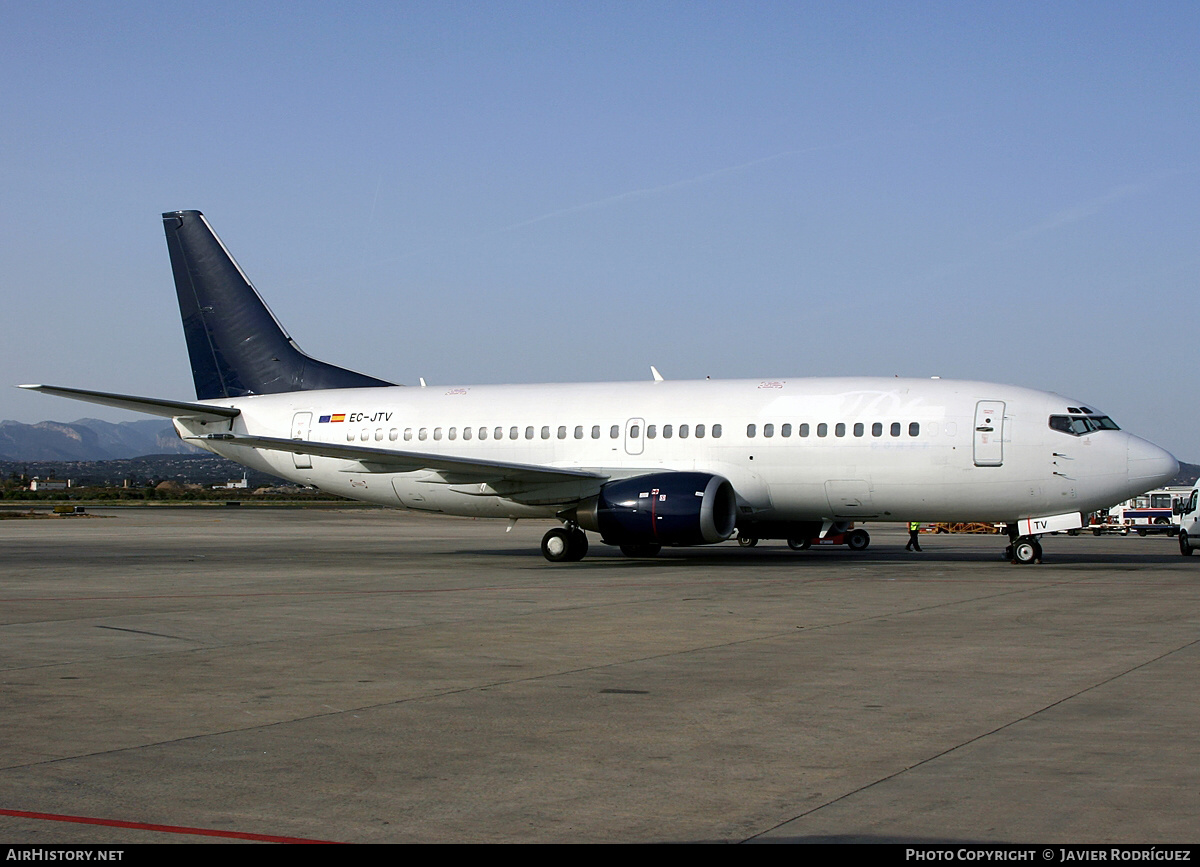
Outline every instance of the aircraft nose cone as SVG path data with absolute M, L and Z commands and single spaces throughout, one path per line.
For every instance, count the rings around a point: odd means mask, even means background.
M 1146 441 L 1136 437 L 1130 437 L 1127 447 L 1127 456 L 1128 476 L 1130 485 L 1142 492 L 1166 484 L 1178 473 L 1179 465 L 1176 459 L 1168 452 Z

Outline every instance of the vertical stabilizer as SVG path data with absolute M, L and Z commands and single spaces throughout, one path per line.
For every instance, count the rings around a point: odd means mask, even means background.
M 184 210 L 162 215 L 198 400 L 320 389 L 388 386 L 392 383 L 322 362 L 305 355 L 283 329 L 199 210 Z

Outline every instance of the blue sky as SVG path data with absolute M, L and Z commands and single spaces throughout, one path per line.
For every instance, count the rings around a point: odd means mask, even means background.
M 158 214 L 182 208 L 202 209 L 292 335 L 312 355 L 399 382 L 450 384 L 647 378 L 653 363 L 669 378 L 874 374 L 979 378 L 1054 390 L 1094 405 L 1186 460 L 1200 461 L 1200 409 L 1191 397 L 1200 254 L 1200 3 L 652 3 L 45 3 L 5 3 L 0 31 L 0 283 L 7 324 L 0 383 L 41 382 L 181 398 L 194 396 Z M 0 417 L 21 420 L 136 417 L 1 388 Z

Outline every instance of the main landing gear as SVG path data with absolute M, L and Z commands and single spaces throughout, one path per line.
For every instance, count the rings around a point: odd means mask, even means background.
M 758 526 L 738 532 L 737 541 L 740 547 L 755 547 L 761 539 L 784 538 L 789 548 L 796 551 L 803 551 L 815 546 L 844 545 L 855 551 L 863 551 L 870 545 L 870 537 L 866 530 L 860 529 L 834 531 L 819 536 L 820 524 L 805 527 L 775 526 Z
M 588 550 L 588 541 L 585 532 L 577 527 L 555 527 L 547 532 L 543 538 L 541 548 L 544 557 L 551 562 L 575 562 L 581 560 L 586 554 Z
M 1042 548 L 1036 536 L 1018 536 L 1015 525 L 1008 525 L 1008 533 L 1011 543 L 1005 548 L 1004 557 L 1014 564 L 1027 565 L 1042 562 Z
M 544 535 L 541 545 L 543 555 L 549 562 L 577 562 L 586 555 L 589 545 L 585 532 L 576 526 L 565 526 L 551 529 Z M 661 550 L 661 544 L 627 544 L 620 547 L 621 552 L 628 557 L 639 558 L 655 557 Z

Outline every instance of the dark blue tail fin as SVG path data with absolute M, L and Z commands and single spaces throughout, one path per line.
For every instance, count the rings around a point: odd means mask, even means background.
M 274 317 L 199 210 L 163 213 L 163 220 L 198 400 L 318 389 L 387 386 L 391 383 L 322 362 L 303 353 Z

